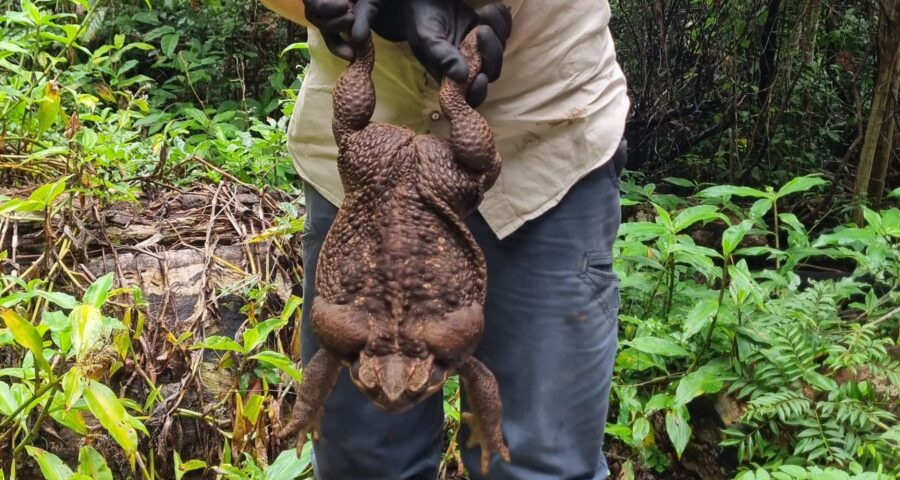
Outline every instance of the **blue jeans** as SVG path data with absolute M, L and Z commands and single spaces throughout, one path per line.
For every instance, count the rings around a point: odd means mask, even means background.
M 624 147 L 615 158 L 580 180 L 553 209 L 524 225 L 505 239 L 499 241 L 479 214 L 471 215 L 467 223 L 487 257 L 488 279 L 484 334 L 475 355 L 497 376 L 503 407 L 502 429 L 513 461 L 508 465 L 495 455 L 490 466 L 490 479 L 604 479 L 610 474 L 601 450 L 617 341 L 618 281 L 611 269 L 613 244 L 620 221 L 618 171 L 624 163 Z M 315 443 L 314 467 L 319 480 L 435 480 L 443 443 L 443 401 L 438 394 L 400 415 L 381 411 L 352 385 L 345 368 L 325 405 L 319 441 Z M 305 365 L 318 348 L 309 319 L 315 283 L 315 268 L 322 242 L 338 210 L 307 185 L 307 218 L 302 238 L 305 298 L 302 315 L 302 352 Z M 480 479 L 480 449 L 462 449 L 462 458 L 473 479 Z M 466 428 L 460 434 L 461 449 L 465 445 Z

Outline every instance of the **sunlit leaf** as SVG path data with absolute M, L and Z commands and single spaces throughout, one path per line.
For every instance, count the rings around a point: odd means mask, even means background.
M 13 310 L 0 307 L 0 318 L 2 318 L 18 344 L 28 349 L 32 352 L 36 363 L 40 368 L 46 372 L 50 372 L 50 366 L 43 356 L 43 342 L 40 334 L 36 328 L 26 319 L 22 317 Z
M 705 329 L 710 322 L 711 318 L 718 308 L 719 304 L 717 299 L 704 299 L 696 303 L 689 312 L 685 318 L 683 328 L 684 338 L 688 339 L 697 333 Z
M 766 192 L 749 187 L 726 185 L 720 185 L 707 188 L 698 193 L 697 195 L 702 198 L 715 198 L 722 197 L 727 195 L 741 197 L 764 198 L 770 197 L 770 195 Z
M 683 408 L 678 408 L 666 412 L 665 421 L 667 433 L 676 451 L 679 460 L 691 437 L 692 429 L 687 420 L 686 415 L 686 410 Z
M 95 449 L 89 445 L 81 446 L 79 453 L 79 459 L 78 472 L 85 475 L 95 480 L 113 480 L 112 473 L 104 457 Z
M 722 215 L 718 213 L 718 206 L 714 205 L 697 205 L 683 210 L 677 214 L 673 221 L 675 227 L 675 231 L 679 232 L 698 222 L 704 222 L 715 219 L 725 219 Z
M 87 380 L 83 395 L 91 412 L 119 445 L 123 448 L 129 458 L 133 458 L 137 450 L 137 434 L 123 405 L 113 391 L 103 384 L 92 380 Z
M 776 195 L 779 199 L 785 196 L 809 190 L 817 186 L 828 184 L 828 182 L 818 176 L 808 175 L 810 176 L 797 177 L 789 181 L 779 189 Z
M 249 352 L 264 342 L 265 342 L 271 332 L 282 327 L 287 323 L 287 319 L 270 319 L 260 323 L 256 326 L 245 331 L 243 335 L 243 344 L 244 352 Z
M 26 452 L 37 462 L 45 480 L 69 480 L 73 474 L 72 470 L 56 455 L 39 448 L 28 445 L 26 445 Z
M 631 345 L 636 349 L 643 352 L 656 355 L 675 357 L 687 357 L 691 355 L 687 350 L 673 341 L 656 337 L 648 336 L 642 336 L 634 339 L 630 341 Z
M 164 35 L 161 40 L 161 45 L 162 53 L 167 57 L 171 57 L 174 53 L 179 41 L 180 37 L 178 34 L 173 33 Z
M 222 351 L 231 351 L 241 353 L 245 352 L 244 348 L 239 344 L 230 338 L 222 336 L 209 336 L 201 342 L 194 345 L 192 348 L 196 349 L 203 348 Z
M 62 384 L 64 396 L 64 405 L 67 410 L 71 408 L 81 397 L 83 390 L 83 379 L 78 369 L 73 368 L 67 371 L 63 377 Z
M 676 389 L 675 398 L 675 405 L 680 406 L 686 405 L 692 400 L 698 396 L 705 394 L 719 392 L 724 385 L 718 373 L 712 369 L 700 369 L 687 375 L 680 380 Z
M 43 100 L 40 102 L 38 110 L 38 131 L 36 135 L 39 138 L 49 127 L 53 125 L 59 116 L 60 108 L 60 102 L 61 98 L 58 84 L 54 81 L 50 81 L 45 86 Z
M 312 442 L 307 442 L 298 456 L 296 449 L 289 449 L 281 452 L 276 459 L 266 471 L 266 480 L 293 480 L 299 477 L 311 467 L 312 446 Z
M 726 229 L 722 236 L 722 246 L 724 255 L 727 257 L 738 247 L 748 231 L 752 228 L 752 220 L 745 220 Z
M 273 366 L 290 376 L 294 380 L 298 382 L 302 382 L 302 373 L 294 366 L 294 362 L 286 356 L 277 352 L 271 351 L 263 351 L 251 357 L 251 358 Z
M 114 279 L 114 272 L 109 272 L 92 283 L 84 294 L 83 303 L 95 306 L 97 309 L 101 308 L 106 301 L 109 293 L 113 285 Z

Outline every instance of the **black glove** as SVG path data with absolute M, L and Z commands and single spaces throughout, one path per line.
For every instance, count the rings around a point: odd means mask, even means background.
M 341 34 L 349 33 L 352 42 L 361 43 L 369 34 L 372 29 L 381 36 L 391 41 L 404 41 L 402 24 L 400 20 L 400 8 L 405 0 L 357 0 L 352 2 L 352 11 L 350 0 L 303 0 L 307 20 L 321 32 L 326 45 L 331 52 L 339 57 L 349 61 L 354 57 L 353 48 Z
M 403 10 L 405 26 L 405 38 L 415 55 L 432 77 L 439 80 L 447 76 L 460 83 L 466 82 L 468 66 L 458 47 L 467 33 L 477 25 L 487 25 L 490 29 L 482 29 L 478 35 L 478 44 L 482 59 L 481 70 L 470 85 L 467 100 L 474 108 L 486 99 L 488 83 L 497 80 L 501 72 L 503 51 L 511 30 L 512 19 L 509 7 L 499 3 L 489 5 L 476 12 L 460 0 L 406 0 Z
M 488 5 L 477 12 L 460 0 L 356 0 L 350 9 L 350 0 L 303 0 L 307 19 L 322 32 L 326 45 L 333 54 L 348 61 L 354 59 L 353 48 L 340 34 L 349 32 L 351 41 L 358 44 L 363 42 L 372 30 L 389 41 L 407 41 L 415 55 L 433 78 L 440 80 L 446 75 L 460 83 L 466 82 L 468 66 L 458 47 L 467 33 L 478 24 L 490 27 L 479 32 L 478 44 L 482 59 L 481 71 L 470 85 L 467 100 L 474 108 L 486 99 L 488 83 L 497 80 L 501 72 L 503 51 L 511 30 L 512 19 L 509 7 L 499 3 Z

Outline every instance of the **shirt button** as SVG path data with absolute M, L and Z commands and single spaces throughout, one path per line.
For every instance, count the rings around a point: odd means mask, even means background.
M 437 111 L 432 111 L 430 114 L 430 118 L 432 121 L 436 121 L 440 120 L 441 116 L 441 114 Z

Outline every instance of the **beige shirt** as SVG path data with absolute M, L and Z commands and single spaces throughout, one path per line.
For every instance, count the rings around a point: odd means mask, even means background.
M 502 76 L 489 86 L 487 100 L 477 109 L 494 129 L 496 143 L 503 162 L 502 172 L 494 187 L 487 192 L 479 210 L 498 237 L 502 239 L 527 221 L 554 207 L 578 180 L 610 159 L 621 140 L 630 103 L 627 95 L 625 78 L 617 62 L 609 27 L 610 12 L 608 0 L 505 0 L 512 10 L 513 28 L 505 50 Z M 332 203 L 339 206 L 344 194 L 336 166 L 337 150 L 331 130 L 333 85 L 347 64 L 329 52 L 318 32 L 310 28 L 309 45 L 311 61 L 290 122 L 288 145 L 299 175 Z M 405 43 L 393 43 L 375 37 L 376 64 L 373 74 L 377 97 L 374 121 L 403 125 L 419 132 L 448 137 L 449 127 L 438 106 L 438 83 L 428 76 Z

